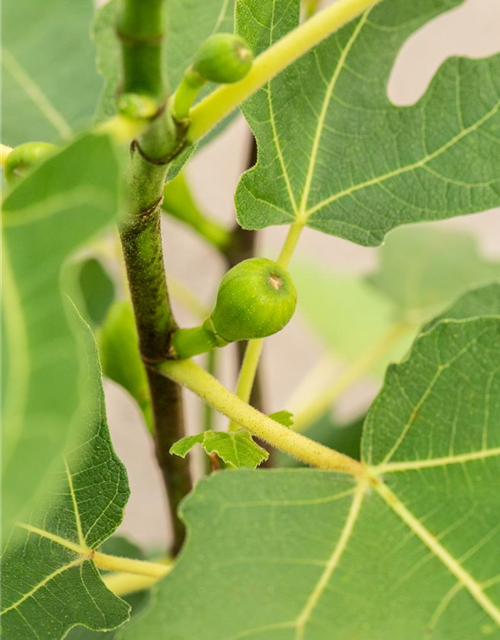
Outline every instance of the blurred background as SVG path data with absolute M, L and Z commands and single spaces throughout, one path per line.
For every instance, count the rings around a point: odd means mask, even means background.
M 335 295 L 339 294 L 338 282 L 343 283 L 342 296 L 357 295 L 356 276 L 373 273 L 380 261 L 380 249 L 364 248 L 306 228 L 290 268 L 297 281 L 299 294 L 298 312 L 284 331 L 266 340 L 263 358 L 263 376 L 266 412 L 295 408 L 307 398 L 307 388 L 298 393 L 307 375 L 314 387 L 315 381 L 342 375 L 348 365 L 328 336 L 328 327 L 318 330 L 318 317 L 321 313 L 321 306 L 313 308 L 307 295 L 301 300 L 301 285 L 307 293 L 308 277 L 321 283 L 325 305 L 335 308 Z M 483 57 L 499 52 L 500 1 L 496 0 L 468 0 L 458 9 L 441 16 L 413 35 L 405 44 L 394 67 L 389 86 L 389 96 L 397 104 L 409 106 L 420 98 L 438 67 L 449 56 Z M 164 506 L 164 495 L 150 440 L 137 407 L 125 392 L 112 382 L 106 381 L 106 394 L 110 427 L 115 448 L 128 469 L 131 487 L 131 498 L 120 531 L 135 541 L 150 546 L 163 546 L 168 532 Z M 245 170 L 251 141 L 250 132 L 241 115 L 216 141 L 199 152 L 188 166 L 187 177 L 200 206 L 220 223 L 230 226 L 234 223 L 233 195 L 240 175 Z M 224 267 L 222 258 L 190 230 L 174 219 L 163 217 L 164 248 L 168 274 L 191 290 L 207 307 L 211 307 Z M 438 230 L 459 230 L 475 239 L 485 260 L 500 261 L 500 209 L 479 214 L 425 226 Z M 334 412 L 338 419 L 347 421 L 362 414 L 379 388 L 381 377 L 376 373 L 357 382 L 340 395 Z M 259 232 L 256 254 L 273 259 L 277 257 L 286 232 L 285 228 L 275 227 Z M 218 375 L 228 388 L 234 389 L 236 377 L 234 344 L 219 352 Z M 185 396 L 189 431 L 194 432 L 202 428 L 203 410 L 196 398 L 186 391 Z M 173 301 L 177 320 L 182 327 L 199 323 L 174 296 Z M 455 251 L 456 278 L 465 280 L 461 254 Z M 195 470 L 200 467 L 200 452 L 196 451 L 192 463 Z M 424 264 L 439 247 L 434 246 L 421 258 Z M 344 309 L 339 321 L 349 323 L 348 309 Z M 373 324 L 374 318 L 366 317 L 366 326 Z M 447 264 L 445 269 L 453 271 L 454 264 Z M 328 281 L 333 283 L 329 300 Z M 456 281 L 450 291 L 456 293 Z M 495 265 L 491 265 L 491 274 L 495 273 Z

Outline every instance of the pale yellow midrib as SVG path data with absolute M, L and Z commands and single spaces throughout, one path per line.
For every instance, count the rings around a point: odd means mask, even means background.
M 291 205 L 296 218 L 298 210 L 287 169 L 281 149 L 275 121 L 271 92 L 272 78 L 267 85 L 267 91 L 268 101 L 270 120 L 273 137 L 274 142 L 278 156 Z M 273 43 L 274 18 L 275 4 L 275 0 L 273 0 L 272 9 L 270 33 L 270 45 L 274 44 Z
M 74 543 L 68 540 L 50 532 L 28 524 L 18 522 L 15 525 L 29 532 L 34 533 L 42 537 L 58 544 L 74 552 L 83 556 L 89 556 L 93 551 L 84 545 Z
M 500 626 L 500 611 L 488 597 L 484 592 L 483 588 L 438 541 L 406 507 L 386 485 L 381 482 L 375 486 L 377 492 L 386 503 L 401 519 L 410 529 L 430 550 L 456 578 L 490 617 Z
M 74 512 L 76 526 L 78 535 L 79 543 L 82 548 L 86 548 L 86 542 L 84 537 L 83 532 L 79 510 L 77 502 L 76 494 L 74 489 L 72 476 L 67 462 L 64 457 L 64 464 L 70 493 Z
M 344 66 L 346 60 L 357 38 L 365 23 L 371 10 L 370 8 L 362 16 L 347 43 L 343 49 L 336 66 L 331 80 L 326 90 L 314 137 L 313 144 L 300 205 L 300 214 L 302 218 L 307 218 L 306 212 L 307 205 L 315 169 L 317 156 L 323 131 L 325 121 L 330 103 L 331 97 Z
M 305 606 L 299 615 L 295 624 L 297 632 L 296 638 L 299 640 L 302 638 L 305 625 L 309 619 L 318 601 L 328 584 L 346 548 L 353 530 L 356 521 L 360 512 L 363 499 L 366 489 L 366 484 L 360 481 L 357 488 L 349 513 L 336 546 L 328 561 L 322 574 L 310 596 Z
M 72 131 L 71 127 L 34 80 L 29 75 L 20 64 L 16 58 L 6 49 L 2 47 L 2 63 L 11 76 L 17 83 L 62 138 L 68 138 L 72 136 Z
M 462 131 L 440 148 L 416 162 L 406 166 L 396 169 L 381 176 L 376 177 L 337 193 L 322 201 L 305 212 L 306 217 L 309 217 L 329 204 L 363 189 L 372 186 L 376 185 L 397 176 L 414 170 L 424 166 L 441 155 L 469 134 L 474 132 L 498 112 L 500 108 L 500 101 L 491 110 L 475 123 L 466 129 Z
M 67 564 L 60 567 L 49 575 L 36 585 L 28 592 L 22 596 L 19 600 L 1 611 L 0 615 L 3 615 L 11 610 L 16 609 L 26 600 L 33 596 L 38 590 L 44 586 L 58 575 L 62 573 L 72 567 L 82 563 L 86 559 L 80 557 Z
M 377 474 L 381 474 L 397 472 L 401 472 L 454 464 L 462 464 L 470 461 L 481 460 L 493 457 L 500 456 L 500 447 L 491 449 L 479 451 L 451 456 L 447 456 L 439 458 L 433 458 L 426 460 L 419 460 L 407 462 L 381 464 L 372 468 Z

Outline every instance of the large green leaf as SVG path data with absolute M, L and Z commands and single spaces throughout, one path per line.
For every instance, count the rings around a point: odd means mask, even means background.
M 3 413 L 2 462 L 3 499 L 2 522 L 18 519 L 28 504 L 35 502 L 42 492 L 52 463 L 59 459 L 72 428 L 78 427 L 77 415 L 81 370 L 85 363 L 80 358 L 73 333 L 68 323 L 61 285 L 61 270 L 68 256 L 111 222 L 117 211 L 118 164 L 110 141 L 104 136 L 86 135 L 40 166 L 8 194 L 3 207 L 3 251 L 2 260 L 3 282 L 3 346 L 2 409 Z
M 236 196 L 238 219 L 246 229 L 306 220 L 309 227 L 365 245 L 378 245 L 391 228 L 406 223 L 445 218 L 485 210 L 500 204 L 499 106 L 500 56 L 479 60 L 452 58 L 441 67 L 423 98 L 411 107 L 396 107 L 387 97 L 387 84 L 396 55 L 407 38 L 430 19 L 461 4 L 461 0 L 385 0 L 325 40 L 271 81 L 243 105 L 243 111 L 258 141 L 259 157 L 257 166 L 245 174 L 239 184 Z M 299 20 L 300 0 L 243 0 L 238 5 L 237 28 L 257 52 L 284 36 Z
M 2 639 L 9 640 L 36 638 L 40 640 L 56 640 L 64 637 L 69 629 L 79 624 L 95 630 L 110 630 L 122 624 L 129 618 L 129 606 L 106 589 L 91 556 L 113 532 L 120 523 L 129 494 L 126 472 L 113 450 L 106 421 L 104 398 L 96 347 L 89 327 L 80 318 L 77 329 L 83 334 L 86 357 L 85 386 L 89 402 L 85 409 L 85 425 L 57 465 L 57 470 L 52 476 L 41 504 L 37 505 L 27 521 L 17 525 L 18 536 L 9 542 L 2 556 Z M 28 467 L 24 467 L 24 473 L 33 473 Z
M 55 141 L 69 136 L 72 129 L 78 130 L 89 124 L 99 97 L 101 82 L 95 68 L 95 51 L 90 39 L 90 27 L 93 11 L 93 0 L 56 0 L 37 2 L 30 0 L 4 0 L 2 9 L 3 31 L 2 67 L 3 108 L 2 143 L 15 145 L 34 140 Z
M 465 640 L 500 637 L 500 528 L 499 523 L 500 499 L 496 484 L 500 469 L 500 372 L 498 356 L 500 348 L 500 317 L 443 322 L 417 340 L 407 361 L 389 368 L 383 388 L 366 419 L 362 454 L 368 471 L 361 481 L 339 473 L 310 470 L 221 472 L 199 483 L 182 510 L 189 529 L 187 545 L 174 570 L 160 586 L 156 603 L 122 634 L 126 640 L 160 637 L 213 640 L 259 639 L 264 640 L 386 640 L 392 638 L 415 640 L 426 638 Z

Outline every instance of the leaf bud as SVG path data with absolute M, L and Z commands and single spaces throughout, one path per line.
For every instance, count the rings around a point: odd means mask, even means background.
M 264 258 L 254 258 L 243 261 L 228 271 L 220 283 L 215 306 L 209 320 L 218 337 L 227 342 L 263 338 L 276 333 L 283 329 L 293 316 L 296 307 L 297 295 L 293 282 L 288 272 L 275 262 Z
M 205 41 L 201 46 L 192 65 L 192 69 L 205 79 L 214 82 L 222 84 L 237 82 L 246 76 L 250 70 L 253 60 L 252 52 L 246 43 L 241 37 L 231 34 L 220 33 L 212 36 Z

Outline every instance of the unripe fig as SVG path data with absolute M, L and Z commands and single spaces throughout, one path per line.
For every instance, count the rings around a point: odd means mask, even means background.
M 207 80 L 218 83 L 233 83 L 239 81 L 247 75 L 252 65 L 254 55 L 243 39 L 234 34 L 214 34 L 202 44 L 191 68 Z
M 5 177 L 10 182 L 14 181 L 18 178 L 23 177 L 28 174 L 31 169 L 54 152 L 57 148 L 55 145 L 43 142 L 29 142 L 21 145 L 15 148 L 7 157 L 5 163 Z
M 297 297 L 295 288 L 288 272 L 275 262 L 264 258 L 255 258 L 243 261 L 227 272 L 220 284 L 215 307 L 208 321 L 212 326 L 217 336 L 228 342 L 267 337 L 283 329 L 293 316 L 296 306 Z

